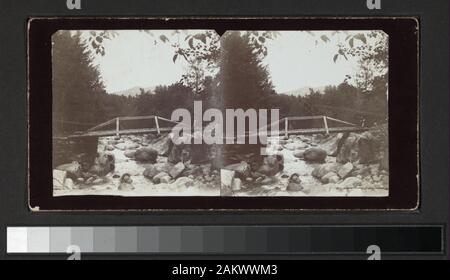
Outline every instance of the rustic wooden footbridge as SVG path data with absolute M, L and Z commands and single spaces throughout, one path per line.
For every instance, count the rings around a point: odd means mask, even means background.
M 53 140 L 53 162 L 55 166 L 66 163 L 70 155 L 78 155 L 83 154 L 87 155 L 88 161 L 92 163 L 98 151 L 98 139 L 102 137 L 114 136 L 152 134 L 159 135 L 172 132 L 175 125 L 180 124 L 169 119 L 157 116 L 132 116 L 128 117 L 118 117 L 85 130 L 67 135 L 54 135 Z M 247 131 L 245 135 L 240 135 L 229 138 L 237 139 L 245 137 L 266 135 L 269 136 L 280 136 L 321 134 L 360 132 L 369 130 L 369 128 L 326 116 L 301 116 L 297 117 L 286 117 L 259 129 L 259 131 Z M 272 124 L 278 125 L 278 129 L 271 131 Z M 92 126 L 92 124 L 83 124 L 77 123 L 77 125 Z M 229 137 L 223 137 L 224 141 Z
M 128 135 L 151 134 L 162 134 L 171 132 L 173 128 L 176 124 L 180 124 L 169 119 L 157 116 L 132 116 L 130 117 L 118 117 L 102 123 L 84 131 L 75 133 L 67 137 L 68 139 L 87 138 L 94 138 L 112 136 Z M 261 132 L 261 128 L 257 134 L 266 133 L 272 136 L 307 135 L 310 134 L 325 134 L 347 132 L 360 132 L 368 130 L 369 128 L 361 126 L 348 122 L 326 116 L 302 116 L 298 117 L 285 117 L 278 121 L 278 131 Z M 262 128 L 267 130 L 273 123 Z M 252 134 L 247 132 L 247 136 Z

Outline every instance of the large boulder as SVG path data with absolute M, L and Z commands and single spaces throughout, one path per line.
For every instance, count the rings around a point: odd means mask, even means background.
M 324 162 L 327 156 L 327 152 L 324 150 L 320 148 L 312 147 L 314 148 L 310 148 L 306 149 L 303 155 L 305 161 L 312 162 Z
M 315 177 L 320 179 L 327 174 L 331 172 L 337 173 L 340 167 L 340 164 L 334 163 L 326 163 L 316 167 L 312 172 L 312 175 Z
M 167 163 L 161 162 L 157 162 L 159 163 L 154 164 L 154 167 L 160 172 L 164 172 L 168 174 L 174 165 L 174 164 L 166 162 Z
M 169 170 L 169 175 L 173 178 L 175 179 L 180 176 L 185 169 L 185 165 L 181 162 L 178 163 L 172 167 L 170 171 Z
M 340 178 L 346 178 L 352 171 L 354 167 L 352 163 L 350 162 L 348 162 L 340 167 L 337 174 L 338 174 Z
M 161 178 L 160 179 L 160 183 L 166 184 L 170 184 L 172 181 L 172 177 L 168 175 L 166 176 L 165 176 Z
M 146 148 L 141 148 L 137 150 L 136 149 L 135 156 L 136 161 L 143 162 L 145 162 L 156 163 L 158 155 L 158 152 L 155 150 L 151 148 Z
M 344 163 L 351 162 L 355 162 L 359 161 L 359 163 L 364 164 L 373 162 L 377 160 L 377 145 L 375 139 L 370 132 L 366 132 L 362 134 L 352 133 L 343 141 L 342 147 L 337 155 L 337 162 Z
M 165 134 L 167 135 L 163 135 L 156 139 L 151 140 L 149 143 L 149 147 L 157 151 L 160 156 L 168 156 L 170 152 L 173 145 L 172 140 L 169 134 Z
M 146 168 L 143 173 L 143 176 L 149 179 L 153 179 L 160 171 L 153 165 L 151 165 Z
M 134 158 L 136 153 L 136 151 L 132 150 L 130 151 L 128 151 L 124 152 L 125 157 L 130 158 Z
M 182 144 L 178 144 L 180 145 L 173 145 L 170 152 L 168 156 L 168 162 L 175 164 L 179 162 L 185 162 L 189 160 L 191 152 L 190 145 Z
M 321 140 L 319 144 L 320 148 L 324 149 L 330 157 L 331 156 L 335 156 L 337 155 L 339 151 L 340 145 L 345 134 L 341 133 L 336 133 L 338 134 L 332 134 L 324 139 Z
M 340 181 L 339 177 L 336 173 L 332 172 L 330 172 L 328 173 L 322 177 L 321 178 L 321 182 L 325 184 L 332 183 L 336 183 Z

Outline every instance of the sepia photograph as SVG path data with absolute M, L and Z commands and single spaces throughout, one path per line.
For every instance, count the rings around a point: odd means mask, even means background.
M 2 94 L 2 148 L 0 214 L 0 259 L 59 259 L 64 260 L 135 259 L 157 261 L 156 268 L 169 278 L 191 279 L 227 276 L 265 276 L 279 278 L 299 272 L 296 260 L 343 259 L 347 260 L 442 259 L 448 257 L 449 192 L 448 129 L 449 106 L 447 13 L 449 1 L 402 0 L 288 1 L 126 1 L 52 1 L 0 0 L 3 19 L 0 90 Z M 293 272 L 283 261 L 294 264 Z M 210 261 L 196 264 L 202 258 Z
M 389 197 L 389 114 L 388 109 L 389 37 L 383 30 L 233 30 L 219 34 L 211 29 L 135 30 L 58 30 L 51 37 L 52 93 L 52 154 L 53 196 L 185 197 L 194 196 L 237 197 Z

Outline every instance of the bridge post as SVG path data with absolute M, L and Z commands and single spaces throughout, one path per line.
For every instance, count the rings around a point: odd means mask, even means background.
M 324 125 L 327 136 L 329 134 L 329 130 L 327 122 L 327 117 L 325 116 L 323 116 Z
M 288 118 L 287 116 L 285 119 L 285 137 L 288 138 L 289 137 L 288 134 L 288 127 L 289 129 L 288 125 L 289 127 Z
M 155 118 L 155 122 L 157 130 L 158 135 L 162 134 L 160 133 L 160 129 L 158 120 L 158 116 L 153 117 Z
M 118 116 L 116 119 L 116 137 L 120 137 L 120 119 Z

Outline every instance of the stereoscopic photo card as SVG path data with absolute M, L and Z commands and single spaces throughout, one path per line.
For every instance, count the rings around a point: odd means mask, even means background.
M 30 207 L 34 210 L 357 210 L 414 210 L 419 207 L 417 102 L 418 98 L 418 42 L 419 22 L 414 18 L 91 18 L 33 18 L 29 20 L 28 39 L 29 87 L 29 179 Z

